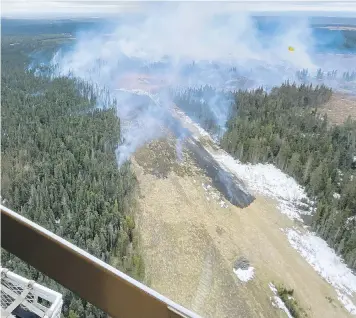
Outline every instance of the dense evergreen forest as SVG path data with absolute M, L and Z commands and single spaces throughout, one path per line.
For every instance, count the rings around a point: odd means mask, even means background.
M 2 123 L 1 156 L 1 195 L 3 204 L 84 249 L 90 253 L 120 269 L 137 279 L 142 280 L 144 273 L 143 261 L 137 251 L 137 241 L 134 231 L 135 224 L 131 213 L 135 206 L 136 179 L 127 162 L 118 170 L 115 151 L 120 140 L 120 123 L 115 109 L 108 107 L 97 111 L 95 95 L 90 86 L 75 79 L 61 78 L 53 79 L 43 76 L 35 76 L 34 72 L 27 70 L 28 62 L 28 53 L 33 51 L 34 38 L 16 38 L 16 45 L 10 45 L 13 40 L 5 37 L 2 43 L 1 76 Z M 63 315 L 67 317 L 106 317 L 104 313 L 78 297 L 7 252 L 2 249 L 2 265 L 18 273 L 63 293 L 64 298 Z
M 329 243 L 342 256 L 351 268 L 356 269 L 356 122 L 349 119 L 341 126 L 330 126 L 326 117 L 319 114 L 318 107 L 330 99 L 332 93 L 330 89 L 324 86 L 298 85 L 286 83 L 280 87 L 273 89 L 268 95 L 262 88 L 251 92 L 239 91 L 235 93 L 225 133 L 221 139 L 221 146 L 227 151 L 242 162 L 261 163 L 271 163 L 297 180 L 301 185 L 305 186 L 309 196 L 317 202 L 316 210 L 313 216 L 312 225 L 315 231 Z M 209 105 L 198 101 L 209 89 L 190 89 L 184 94 L 177 95 L 176 102 L 187 111 L 195 116 L 206 129 L 216 129 L 208 123 L 211 110 L 205 109 L 201 111 L 202 107 Z

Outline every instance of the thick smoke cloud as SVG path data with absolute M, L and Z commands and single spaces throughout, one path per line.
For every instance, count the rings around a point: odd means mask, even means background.
M 270 31 L 265 32 L 269 26 L 260 26 L 248 13 L 234 12 L 228 3 L 180 3 L 160 6 L 155 6 L 140 19 L 127 19 L 110 24 L 110 28 L 101 28 L 96 31 L 78 33 L 76 43 L 71 50 L 57 53 L 51 62 L 57 66 L 58 74 L 66 75 L 70 74 L 109 90 L 111 97 L 117 100 L 118 113 L 124 125 L 124 139 L 118 150 L 118 161 L 120 165 L 139 147 L 148 141 L 160 136 L 163 131 L 162 127 L 167 125 L 174 129 L 179 141 L 187 134 L 170 119 L 170 110 L 172 103 L 164 87 L 183 89 L 188 86 L 198 87 L 207 84 L 222 90 L 230 88 L 237 89 L 236 76 L 249 79 L 248 89 L 262 86 L 269 87 L 280 84 L 289 79 L 295 79 L 296 70 L 307 69 L 313 74 L 320 67 L 326 66 L 335 68 L 335 64 L 327 58 L 322 59 L 314 51 L 315 43 L 307 20 L 302 18 L 281 20 Z M 218 125 L 223 126 L 228 114 L 228 108 L 221 108 L 221 99 L 211 98 L 207 103 L 216 118 Z M 155 84 L 144 85 L 137 79 L 144 73 L 148 73 L 155 78 Z M 230 68 L 236 68 L 235 78 L 231 75 Z M 133 94 L 132 89 L 141 90 L 140 95 Z M 288 46 L 294 46 L 295 52 L 288 51 Z M 155 90 L 160 85 L 160 94 Z

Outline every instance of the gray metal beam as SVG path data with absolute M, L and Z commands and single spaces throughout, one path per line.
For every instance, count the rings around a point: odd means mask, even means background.
M 113 317 L 124 318 L 138 317 L 147 318 L 160 318 L 199 317 L 198 315 L 177 304 L 100 260 L 74 245 L 1 205 L 1 221 L 2 247 L 8 251 L 67 288 Z

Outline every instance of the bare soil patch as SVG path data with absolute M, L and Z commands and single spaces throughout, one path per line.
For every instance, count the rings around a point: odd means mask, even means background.
M 332 124 L 336 124 L 336 125 L 344 123 L 347 119 L 349 117 L 354 120 L 356 120 L 356 97 L 352 96 L 334 93 L 329 101 L 320 109 L 320 113 L 327 114 L 328 118 Z

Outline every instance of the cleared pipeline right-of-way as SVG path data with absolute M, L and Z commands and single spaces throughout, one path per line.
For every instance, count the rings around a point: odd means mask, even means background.
M 242 181 L 232 174 L 223 169 L 220 165 L 208 151 L 196 140 L 190 137 L 185 144 L 187 148 L 192 154 L 194 159 L 198 166 L 204 170 L 206 175 L 211 178 L 214 186 L 219 192 L 223 194 L 226 199 L 232 204 L 242 208 L 246 207 L 252 203 L 255 198 L 246 190 L 244 185 Z
M 175 113 L 174 106 L 170 107 L 163 107 L 160 103 L 158 96 L 153 96 L 149 93 L 144 91 L 126 90 L 122 89 L 122 93 L 126 95 L 126 99 L 130 95 L 130 102 L 137 103 L 143 106 L 135 107 L 136 110 L 142 108 L 148 107 L 154 103 L 156 107 L 160 107 L 160 117 L 165 119 L 164 120 L 165 125 L 174 133 L 177 138 L 184 140 L 183 144 L 187 150 L 191 153 L 193 158 L 196 163 L 205 173 L 211 179 L 214 186 L 230 203 L 241 208 L 245 208 L 253 202 L 255 197 L 248 192 L 243 182 L 233 174 L 225 170 L 215 159 L 193 135 L 193 132 L 188 129 L 190 128 L 185 127 L 184 118 L 182 118 Z

